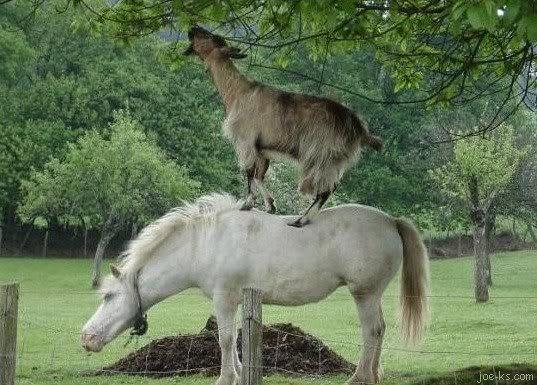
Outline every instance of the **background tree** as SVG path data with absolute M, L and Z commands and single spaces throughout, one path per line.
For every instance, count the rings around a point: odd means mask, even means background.
M 510 218 L 512 222 L 518 221 L 524 228 L 520 234 L 524 240 L 528 236 L 532 242 L 537 243 L 537 234 L 535 228 L 537 224 L 537 133 L 535 129 L 537 126 L 537 114 L 527 111 L 516 114 L 513 118 L 512 123 L 513 127 L 516 127 L 516 141 L 520 147 L 527 146 L 529 150 L 526 155 L 521 161 L 517 171 L 505 190 L 501 193 L 496 201 L 495 209 L 498 215 L 503 217 Z
M 236 63 L 252 78 L 289 90 L 327 96 L 343 103 L 364 116 L 373 131 L 386 141 L 386 150 L 381 154 L 366 153 L 361 161 L 346 174 L 331 204 L 343 202 L 363 203 L 381 208 L 395 215 L 411 216 L 431 238 L 441 237 L 444 231 L 464 231 L 471 226 L 465 201 L 450 199 L 428 177 L 428 169 L 453 161 L 453 140 L 473 133 L 501 108 L 505 95 L 500 92 L 457 108 L 426 106 L 427 102 L 407 104 L 429 95 L 435 85 L 432 73 L 424 72 L 420 88 L 408 90 L 399 84 L 402 78 L 393 73 L 390 62 L 374 44 L 358 41 L 355 49 L 347 49 L 324 37 L 317 39 L 317 54 L 314 46 L 315 38 L 304 34 L 305 40 L 288 45 L 298 30 L 285 36 L 278 31 L 260 40 L 250 39 L 262 28 L 252 21 L 253 33 L 232 21 L 221 25 L 197 15 L 180 26 L 168 24 L 157 33 L 131 40 L 129 45 L 117 44 L 117 34 L 100 33 L 107 24 L 95 23 L 93 18 L 78 18 L 85 5 L 58 13 L 60 6 L 43 6 L 29 19 L 32 2 L 14 1 L 0 6 L 0 27 L 14 43 L 1 53 L 4 61 L 18 64 L 16 76 L 9 70 L 0 70 L 0 205 L 4 215 L 4 250 L 21 252 L 33 253 L 34 235 L 44 231 L 39 220 L 23 227 L 26 234 L 21 238 L 21 223 L 14 210 L 21 204 L 21 181 L 29 179 L 30 171 L 43 172 L 45 164 L 52 158 L 65 163 L 70 146 L 66 145 L 94 131 L 104 139 L 110 139 L 109 123 L 114 122 L 114 110 L 125 109 L 140 124 L 145 135 L 152 138 L 166 156 L 185 169 L 190 177 L 200 183 L 199 193 L 214 191 L 240 192 L 242 184 L 232 148 L 222 136 L 220 126 L 223 116 L 222 104 L 202 66 L 195 62 L 184 62 L 181 55 L 183 30 L 196 21 L 204 22 L 229 38 L 231 44 L 241 45 L 241 41 L 252 41 L 252 46 L 243 45 L 250 58 Z M 535 225 L 536 212 L 534 192 L 536 161 L 529 152 L 495 204 L 499 228 L 505 228 L 506 219 Z M 60 227 L 56 217 L 43 216 L 50 229 L 50 249 L 60 253 L 72 252 L 87 239 L 91 249 L 95 229 L 100 228 L 94 216 L 73 219 L 68 227 Z M 279 213 L 294 214 L 303 203 L 296 191 L 296 177 L 293 167 L 279 163 L 268 176 L 279 202 Z M 508 120 L 516 130 L 516 142 L 524 144 L 535 143 L 535 114 L 514 115 Z M 478 67 L 466 81 L 466 92 L 471 86 L 488 88 Z M 299 12 L 313 14 L 324 5 L 293 0 Z M 358 26 L 369 14 L 374 19 L 385 11 L 370 8 L 359 15 Z M 138 225 L 129 220 L 121 226 L 121 241 Z M 453 41 L 453 52 L 462 58 L 466 51 L 457 52 L 459 41 Z M 385 26 L 392 22 L 396 11 L 390 10 Z M 367 2 L 372 7 L 385 7 L 386 3 Z M 280 48 L 266 47 L 279 42 L 283 44 Z M 509 78 L 496 84 L 509 86 Z M 266 4 L 276 8 L 280 6 L 269 0 Z M 308 25 L 303 31 L 323 26 Z M 401 49 L 409 42 L 402 38 Z M 343 15 L 350 3 L 340 9 Z M 334 18 L 325 23 L 328 29 Z M 432 15 L 422 12 L 424 19 Z
M 116 109 L 128 109 L 132 117 L 140 122 L 147 134 L 155 137 L 158 144 L 168 156 L 188 170 L 200 183 L 202 192 L 221 190 L 237 193 L 240 179 L 232 148 L 222 136 L 219 126 L 223 113 L 201 68 L 187 67 L 173 71 L 159 57 L 160 39 L 153 37 L 138 40 L 130 46 L 120 46 L 107 36 L 96 36 L 85 26 L 72 27 L 72 13 L 57 14 L 55 7 L 44 7 L 31 19 L 25 18 L 31 10 L 27 2 L 0 7 L 0 30 L 15 36 L 25 48 L 19 51 L 14 44 L 6 50 L 2 50 L 2 65 L 17 68 L 16 77 L 8 70 L 0 70 L 0 210 L 9 231 L 17 224 L 15 210 L 20 200 L 20 182 L 28 176 L 31 169 L 42 170 L 45 163 L 52 157 L 62 160 L 65 156 L 67 142 L 74 141 L 89 130 L 96 130 L 104 134 Z
M 487 219 L 490 214 L 490 209 L 495 199 L 506 187 L 517 170 L 520 162 L 527 150 L 515 147 L 513 128 L 509 126 L 504 126 L 494 134 L 483 138 L 473 137 L 458 141 L 454 147 L 453 159 L 445 165 L 430 172 L 431 176 L 440 186 L 444 194 L 458 200 L 464 201 L 468 208 L 473 229 L 475 261 L 475 297 L 477 302 L 485 302 L 489 300 L 488 285 L 488 277 L 491 273 L 485 231 Z
M 93 286 L 98 285 L 101 264 L 107 245 L 125 223 L 145 223 L 186 199 L 193 197 L 200 184 L 189 178 L 185 170 L 166 157 L 153 140 L 145 135 L 141 126 L 126 115 L 120 113 L 110 127 L 109 139 L 94 131 L 86 133 L 75 145 L 71 145 L 64 160 L 53 159 L 47 163 L 43 171 L 33 172 L 28 180 L 23 182 L 23 202 L 18 211 L 19 215 L 24 222 L 30 222 L 39 217 L 56 219 L 59 223 L 70 224 L 81 224 L 83 218 L 89 226 L 100 228 L 100 237 L 95 254 L 93 273 Z

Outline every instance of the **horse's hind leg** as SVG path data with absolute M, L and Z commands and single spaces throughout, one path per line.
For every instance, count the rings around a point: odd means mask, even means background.
M 360 359 L 357 365 L 356 371 L 347 384 L 351 385 L 360 384 L 374 384 L 381 381 L 380 357 L 385 328 L 385 324 L 381 307 L 381 298 L 380 294 L 374 293 L 361 293 L 357 291 L 352 292 L 358 308 L 359 317 L 361 324 L 363 345 Z
M 236 385 L 240 383 L 241 365 L 238 359 L 237 346 L 237 326 L 235 323 L 235 318 L 238 306 L 238 297 L 231 293 L 220 293 L 215 295 L 213 301 L 217 319 L 219 336 L 219 342 L 221 350 L 221 374 L 215 385 Z

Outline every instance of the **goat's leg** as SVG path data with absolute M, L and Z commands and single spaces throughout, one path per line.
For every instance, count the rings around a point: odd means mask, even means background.
M 247 193 L 245 201 L 240 209 L 243 210 L 251 210 L 255 206 L 256 190 L 256 183 L 254 178 L 255 174 L 256 166 L 254 162 L 254 165 L 246 170 L 247 186 Z
M 332 191 L 326 191 L 317 194 L 314 201 L 302 216 L 298 219 L 288 224 L 290 226 L 296 227 L 300 228 L 306 225 L 310 222 L 313 217 L 315 217 L 331 195 Z
M 270 163 L 268 159 L 263 157 L 257 157 L 252 167 L 246 170 L 247 186 L 247 196 L 241 210 L 251 210 L 255 205 L 255 201 L 257 193 L 257 189 L 259 188 L 263 195 L 266 211 L 273 214 L 276 210 L 273 197 L 264 185 L 264 178 Z
M 264 179 L 270 163 L 269 159 L 260 157 L 256 161 L 255 181 L 256 185 L 262 193 L 264 201 L 265 208 L 267 212 L 272 214 L 276 212 L 276 207 L 272 196 L 269 190 L 265 187 L 264 183 Z

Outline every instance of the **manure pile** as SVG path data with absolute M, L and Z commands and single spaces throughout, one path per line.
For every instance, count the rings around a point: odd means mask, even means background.
M 124 374 L 143 375 L 153 377 L 185 376 L 194 374 L 219 375 L 221 361 L 216 322 L 212 316 L 207 322 L 206 327 L 198 334 L 167 337 L 153 341 L 113 364 L 102 369 L 98 374 Z M 276 324 L 268 326 L 263 326 L 263 374 L 270 374 L 274 373 L 304 375 L 321 375 L 341 373 L 351 374 L 354 370 L 355 366 L 344 359 L 325 345 L 318 339 L 306 333 L 291 324 Z M 238 344 L 240 356 L 241 344 L 241 333 L 239 330 Z

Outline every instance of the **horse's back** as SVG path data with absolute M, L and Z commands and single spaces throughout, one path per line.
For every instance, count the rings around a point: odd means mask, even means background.
M 323 210 L 311 223 L 302 228 L 294 228 L 286 225 L 293 217 L 272 215 L 258 211 L 229 211 L 221 215 L 216 226 L 214 247 L 218 249 L 217 264 L 222 278 L 236 281 L 241 285 L 253 285 L 270 294 L 273 303 L 292 304 L 320 300 L 338 287 L 347 284 L 356 287 L 370 288 L 374 286 L 385 286 L 399 268 L 402 256 L 402 245 L 393 217 L 373 208 L 359 205 L 343 205 Z M 278 295 L 288 296 L 284 302 Z

